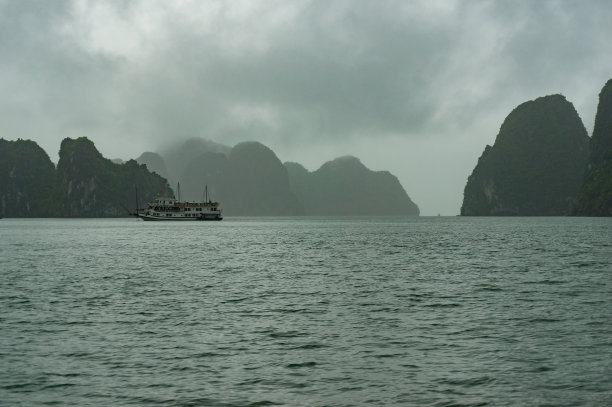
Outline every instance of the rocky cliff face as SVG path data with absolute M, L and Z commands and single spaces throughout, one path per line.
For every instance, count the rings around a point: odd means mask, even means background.
M 79 138 L 75 140 L 67 138 L 62 141 L 57 169 L 56 195 L 59 206 L 58 215 L 72 217 L 115 217 L 126 216 L 129 210 L 135 210 L 135 190 L 137 186 L 141 204 L 151 200 L 161 191 L 171 192 L 166 180 L 159 175 L 150 173 L 145 165 L 140 165 L 132 159 L 124 164 L 116 164 L 102 156 L 91 141 L 86 138 Z
M 552 95 L 524 103 L 515 108 L 505 120 L 493 146 L 486 147 L 466 185 L 461 214 L 473 216 L 508 215 L 531 216 L 535 215 L 542 216 L 567 215 L 576 199 L 581 185 L 587 161 L 589 140 L 585 128 L 572 104 L 560 95 Z
M 606 83 L 599 96 L 599 101 L 592 138 L 590 144 L 589 164 L 584 178 L 584 182 L 578 199 L 571 214 L 586 216 L 612 216 L 612 79 Z
M 413 203 L 395 176 L 386 171 L 373 172 L 363 165 L 357 158 L 350 156 L 345 156 L 323 164 L 319 169 L 311 173 L 297 163 L 286 163 L 292 189 L 303 204 L 308 215 L 404 215 L 419 216 L 419 211 L 417 205 Z
M 11 217 L 51 216 L 55 209 L 54 201 L 55 167 L 44 150 L 31 140 L 8 141 L 0 138 L 0 216 Z
M 592 137 L 590 145 L 590 149 L 589 164 L 595 165 L 612 159 L 612 78 L 604 86 L 599 95 L 599 100 Z

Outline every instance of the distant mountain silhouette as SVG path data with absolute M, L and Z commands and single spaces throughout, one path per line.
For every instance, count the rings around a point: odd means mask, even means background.
M 199 200 L 203 198 L 204 188 L 208 186 L 209 197 L 220 202 L 224 214 L 258 216 L 275 215 L 279 216 L 288 215 L 303 215 L 305 211 L 290 189 L 287 171 L 271 149 L 258 142 L 245 142 L 237 145 L 231 150 L 228 157 L 222 153 L 205 152 L 191 161 L 186 167 L 183 174 L 181 185 L 181 196 L 190 200 Z
M 229 151 L 208 151 L 186 154 L 190 161 L 182 164 L 183 170 L 179 178 L 182 198 L 193 201 L 201 200 L 204 196 L 204 188 L 208 186 L 209 198 L 219 201 L 226 215 L 264 216 L 309 215 L 419 215 L 419 209 L 409 198 L 396 177 L 385 171 L 375 172 L 368 169 L 355 157 L 343 157 L 325 164 L 318 170 L 311 173 L 297 163 L 282 164 L 273 151 L 259 142 L 245 142 L 237 145 Z M 188 145 L 176 146 L 173 151 L 200 151 L 211 146 L 222 146 L 191 140 Z
M 204 153 L 221 153 L 229 157 L 231 147 L 205 139 L 199 138 L 192 138 L 185 141 L 168 147 L 160 152 L 167 169 L 167 178 L 174 187 L 178 182 L 183 181 L 181 178 L 187 166 Z
M 188 164 L 180 178 L 181 190 L 181 198 L 190 201 L 201 201 L 205 198 L 204 193 L 205 187 L 208 187 L 209 197 L 217 201 L 224 201 L 228 200 L 224 196 L 226 192 L 227 175 L 229 162 L 227 156 L 222 153 L 206 152 L 195 158 Z
M 55 167 L 46 152 L 33 141 L 20 139 L 16 141 L 8 141 L 0 138 L 0 216 L 11 217 L 53 216 L 56 206 L 54 201 Z
M 473 172 L 468 179 L 464 192 L 464 198 L 461 215 L 568 215 L 576 199 L 581 185 L 587 161 L 589 139 L 586 130 L 573 105 L 561 95 L 551 95 L 521 104 L 510 113 L 503 123 L 493 146 L 486 147 Z
M 345 156 L 325 163 L 317 170 L 311 173 L 298 163 L 285 163 L 289 176 L 292 189 L 304 207 L 307 215 L 406 215 L 419 216 L 419 208 L 410 199 L 396 177 L 386 171 L 371 171 L 361 163 L 359 159 L 351 156 Z
M 224 204 L 228 214 L 251 215 L 304 215 L 304 209 L 291 190 L 287 170 L 271 149 L 258 142 L 245 142 L 237 145 L 233 148 L 229 156 L 227 172 L 227 200 Z
M 572 214 L 586 216 L 612 216 L 612 79 L 605 84 L 599 96 L 599 102 L 592 137 L 590 143 L 589 163 L 579 197 L 573 209 Z
M 168 178 L 168 172 L 164 160 L 159 153 L 152 152 L 143 152 L 136 160 L 137 163 L 146 165 L 149 171 L 154 172 L 165 178 Z

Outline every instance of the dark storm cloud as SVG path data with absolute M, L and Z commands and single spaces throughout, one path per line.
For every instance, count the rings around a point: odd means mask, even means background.
M 435 119 L 437 127 L 445 122 L 438 109 L 444 110 L 449 103 L 455 120 L 470 120 L 470 115 L 462 109 L 487 108 L 500 92 L 517 92 L 545 82 L 561 85 L 579 77 L 601 46 L 601 30 L 611 13 L 604 3 L 577 4 L 570 2 L 462 2 L 453 7 L 436 7 L 436 3 L 394 2 L 296 2 L 297 11 L 278 24 L 268 22 L 267 16 L 278 11 L 279 5 L 261 7 L 244 20 L 233 20 L 225 2 L 215 12 L 214 27 L 206 31 L 184 24 L 189 10 L 161 10 L 168 14 L 155 22 L 164 35 L 147 37 L 147 32 L 129 32 L 129 27 L 138 30 L 138 17 L 161 3 L 91 3 L 9 2 L 3 8 L 5 63 L 20 82 L 28 84 L 52 117 L 59 117 L 87 132 L 88 127 L 108 126 L 111 133 L 124 130 L 159 132 L 158 136 L 229 131 L 251 126 L 309 137 L 340 137 L 371 133 L 416 136 Z M 146 61 L 134 60 L 131 52 L 138 53 L 137 44 L 132 50 L 110 41 L 100 46 L 92 34 L 96 17 L 103 16 L 105 24 L 116 21 L 128 27 L 128 34 L 145 44 L 150 40 L 160 44 L 148 45 Z M 254 30 L 254 45 L 246 38 L 234 43 L 234 37 L 246 37 Z M 64 26 L 81 28 L 66 32 L 60 30 Z M 133 126 L 134 119 L 151 123 Z M 102 4 L 108 12 L 95 14 Z
M 40 2 L 6 2 L 1 5 L 0 62 L 0 87 L 2 94 L 0 101 L 1 133 L 6 138 L 31 138 L 35 140 L 60 140 L 64 136 L 102 134 L 113 127 L 104 118 L 105 108 L 104 98 L 99 97 L 107 92 L 105 86 L 112 81 L 116 72 L 116 63 L 101 55 L 92 55 L 84 52 L 72 42 L 58 36 L 57 27 L 69 17 L 68 3 Z M 58 142 L 49 153 L 53 154 L 59 146 Z
M 380 168 L 393 168 L 405 185 L 412 169 L 400 162 L 381 162 L 378 155 L 364 156 L 376 140 L 376 149 L 421 148 L 428 153 L 413 152 L 412 159 L 425 166 L 440 155 L 451 158 L 439 164 L 458 179 L 431 179 L 414 186 L 419 204 L 439 205 L 438 201 L 427 203 L 427 185 L 463 184 L 485 143 L 491 143 L 505 116 L 520 102 L 553 93 L 563 93 L 575 104 L 588 129 L 593 123 L 598 91 L 612 75 L 612 55 L 608 50 L 612 31 L 612 6 L 606 1 L 575 2 L 571 1 L 425 1 L 263 1 L 108 2 L 100 1 L 0 1 L 0 134 L 6 138 L 33 138 L 53 156 L 63 137 L 89 136 L 107 155 L 127 157 L 155 148 L 167 140 L 201 136 L 230 144 L 246 139 L 259 139 L 287 158 L 316 162 L 304 146 L 324 146 L 330 150 L 362 155 L 364 161 Z M 460 196 L 448 197 L 449 207 L 459 207 Z M 453 161 L 459 144 L 469 152 Z M 357 145 L 368 146 L 359 151 L 347 148 Z
M 253 49 L 248 41 L 232 44 L 232 30 L 243 36 L 243 22 L 225 21 L 224 37 L 212 32 L 188 31 L 179 16 L 162 21 L 166 29 L 164 41 L 148 50 L 146 63 L 134 61 L 121 45 L 87 43 L 90 32 L 77 30 L 62 32 L 61 27 L 84 24 L 73 20 L 88 14 L 75 15 L 73 8 L 40 10 L 38 2 L 14 8 L 11 4 L 3 10 L 6 19 L 13 21 L 9 29 L 19 41 L 5 53 L 7 62 L 21 87 L 34 87 L 30 101 L 26 98 L 21 102 L 44 105 L 41 120 L 51 120 L 58 131 L 107 132 L 110 137 L 124 130 L 151 132 L 160 137 L 200 134 L 222 138 L 224 132 L 255 128 L 265 132 L 278 131 L 295 136 L 341 138 L 354 134 L 418 131 L 431 116 L 435 101 L 427 91 L 427 84 L 435 70 L 435 64 L 451 45 L 448 40 L 448 28 L 425 24 L 409 8 L 399 13 L 396 5 L 381 8 L 373 2 L 354 9 L 349 3 L 333 6 L 326 2 L 303 3 L 298 16 L 262 35 L 260 48 Z M 111 18 L 128 19 L 147 5 L 128 3 L 122 8 L 110 3 Z M 255 13 L 248 24 L 258 25 L 258 17 Z M 225 17 L 221 11 L 219 25 L 223 25 Z
M 159 97 L 146 101 L 165 130 L 167 124 L 184 133 L 229 131 L 242 126 L 259 128 L 263 131 L 281 131 L 297 136 L 342 138 L 352 134 L 417 131 L 432 114 L 435 100 L 428 95 L 425 85 L 434 68 L 432 55 L 444 53 L 449 44 L 443 30 L 436 30 L 413 19 L 409 13 L 399 16 L 394 14 L 392 9 L 363 8 L 357 10 L 343 9 L 331 17 L 325 18 L 328 6 L 315 4 L 305 8 L 300 16 L 285 26 L 276 29 L 273 38 L 265 38 L 260 48 L 251 49 L 248 44 L 228 46 L 223 40 L 196 32 L 190 33 L 172 26 L 169 42 L 154 58 L 134 85 L 138 90 L 153 85 Z M 177 121 L 187 128 L 177 129 Z

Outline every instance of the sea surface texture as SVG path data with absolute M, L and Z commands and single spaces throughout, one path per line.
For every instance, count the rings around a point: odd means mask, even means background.
M 432 218 L 229 218 L 219 223 L 149 223 L 131 219 L 93 220 L 0 219 L 0 405 L 15 406 L 479 406 L 612 406 L 612 219 L 566 218 Z

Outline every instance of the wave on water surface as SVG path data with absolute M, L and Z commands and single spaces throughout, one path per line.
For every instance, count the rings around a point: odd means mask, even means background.
M 3 219 L 0 231 L 0 405 L 234 406 L 477 405 L 612 405 L 612 267 L 612 219 L 550 218 L 434 218 L 230 218 L 221 223 L 189 224 L 145 223 L 130 219 L 90 220 L 31 220 Z

